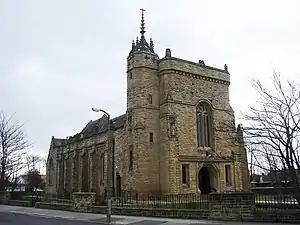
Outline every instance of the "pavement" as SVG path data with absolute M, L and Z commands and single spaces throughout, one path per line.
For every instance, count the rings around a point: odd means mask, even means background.
M 11 206 L 7 205 L 0 205 L 0 225 L 20 225 L 18 224 L 27 225 L 50 225 L 55 224 L 60 225 L 78 225 L 105 224 L 106 219 L 106 215 L 102 214 L 84 213 L 78 213 L 74 212 L 53 210 L 32 208 L 26 207 Z M 249 223 L 226 221 L 195 220 L 175 219 L 162 218 L 144 217 L 124 216 L 112 215 L 112 224 L 145 225 L 202 225 L 204 224 L 209 225 L 213 224 L 218 225 L 258 225 L 262 224 L 266 225 L 270 225 L 272 223 Z
M 82 221 L 74 221 L 62 219 L 52 218 L 47 218 L 34 216 L 18 214 L 10 213 L 0 213 L 0 225 L 91 225 L 91 223 Z

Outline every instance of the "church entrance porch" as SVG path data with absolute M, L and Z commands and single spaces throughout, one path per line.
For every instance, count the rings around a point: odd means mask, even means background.
M 217 174 L 218 174 L 216 170 L 213 166 L 209 165 L 205 165 L 201 167 L 198 173 L 198 188 L 201 194 L 205 195 L 208 194 L 212 192 L 216 192 L 217 190 Z

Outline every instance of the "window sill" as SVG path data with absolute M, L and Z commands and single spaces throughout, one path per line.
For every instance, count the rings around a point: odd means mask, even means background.
M 169 136 L 169 140 L 174 141 L 178 141 L 178 137 L 176 136 Z
M 211 148 L 213 147 L 199 146 L 198 147 L 198 151 L 215 151 Z

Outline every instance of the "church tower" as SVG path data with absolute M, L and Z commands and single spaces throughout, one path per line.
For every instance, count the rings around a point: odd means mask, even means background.
M 149 193 L 157 190 L 159 169 L 158 166 L 157 152 L 159 148 L 159 137 L 158 133 L 159 127 L 159 88 L 158 65 L 159 57 L 154 51 L 154 45 L 152 39 L 148 43 L 145 37 L 145 30 L 144 11 L 146 10 L 141 9 L 142 13 L 140 36 L 136 40 L 132 42 L 132 48 L 127 59 L 127 127 L 126 131 L 127 135 L 127 147 L 129 163 L 128 172 L 131 177 L 131 182 L 127 185 L 129 190 L 133 190 L 140 193 Z

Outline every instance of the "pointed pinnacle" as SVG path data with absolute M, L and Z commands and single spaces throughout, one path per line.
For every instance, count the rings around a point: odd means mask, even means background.
M 146 33 L 145 29 L 144 16 L 144 11 L 146 10 L 142 9 L 141 8 L 142 13 L 141 22 L 141 31 L 140 32 L 143 37 L 144 35 L 145 31 Z

